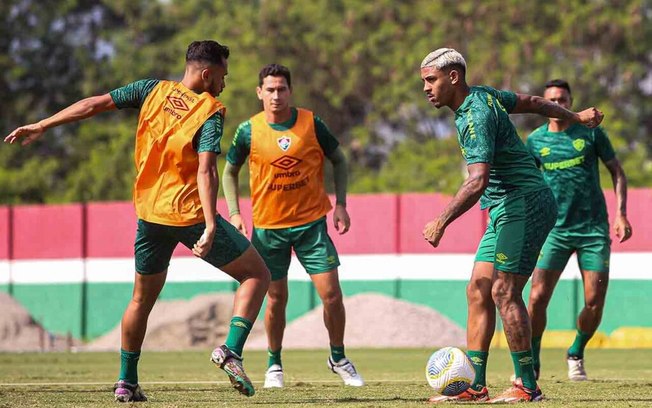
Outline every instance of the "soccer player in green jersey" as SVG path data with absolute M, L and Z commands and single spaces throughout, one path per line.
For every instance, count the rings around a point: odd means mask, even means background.
M 553 228 L 557 215 L 557 206 L 553 195 L 509 118 L 509 113 L 537 113 L 545 116 L 562 118 L 570 123 L 582 123 L 594 127 L 600 123 L 603 114 L 594 108 L 575 114 L 559 105 L 539 97 L 498 90 L 484 86 L 470 86 L 465 82 L 466 62 L 461 54 L 451 48 L 442 48 L 427 54 L 421 65 L 421 76 L 427 98 L 438 109 L 447 105 L 454 113 L 459 142 L 469 175 L 452 200 L 439 216 L 425 226 L 423 236 L 433 247 L 437 247 L 448 225 L 474 205 L 479 199 L 483 209 L 489 209 L 489 224 L 478 248 L 470 282 L 467 288 L 468 311 L 467 334 L 468 354 L 476 370 L 476 376 L 470 388 L 455 396 L 434 396 L 430 402 L 461 401 L 489 401 L 485 378 L 489 346 L 495 329 L 495 308 L 500 312 L 515 368 L 516 378 L 512 387 L 490 401 L 497 402 L 537 401 L 542 400 L 542 393 L 536 382 L 532 358 L 530 324 L 527 309 L 522 298 L 522 291 L 534 268 L 539 251 L 549 231 Z
M 599 159 L 606 165 L 612 177 L 617 201 L 616 214 L 613 225 L 615 233 L 621 243 L 632 237 L 632 228 L 626 216 L 627 188 L 626 177 L 605 132 L 601 127 L 591 128 L 563 119 L 551 118 L 548 123 L 538 128 L 528 137 L 526 145 L 543 171 L 544 179 L 552 189 L 558 205 L 558 216 L 555 226 L 544 243 L 533 277 L 528 309 L 532 325 L 532 346 L 535 370 L 538 376 L 540 368 L 540 346 L 547 319 L 546 310 L 556 285 L 572 253 L 576 252 L 584 288 L 584 307 L 577 320 L 577 332 L 575 340 L 567 352 L 569 380 L 581 381 L 587 379 L 584 363 L 584 348 L 600 324 L 608 285 L 609 271 L 610 243 L 608 218 L 604 196 L 600 186 L 598 163 Z M 545 84 L 544 98 L 570 110 L 572 103 L 570 84 L 563 80 L 551 80 Z
M 211 40 L 192 42 L 187 48 L 185 72 L 181 82 L 152 79 L 137 81 L 104 94 L 83 99 L 42 121 L 17 128 L 4 141 L 12 144 L 22 139 L 22 145 L 27 145 L 41 137 L 46 130 L 67 123 L 79 121 L 106 111 L 128 108 L 137 109 L 140 113 L 137 131 L 135 155 L 137 171 L 134 194 L 138 223 L 135 244 L 135 279 L 132 298 L 125 310 L 121 325 L 121 367 L 118 381 L 114 386 L 114 399 L 119 402 L 135 402 L 148 400 L 138 383 L 138 366 L 149 315 L 166 281 L 169 263 L 175 247 L 181 242 L 195 255 L 229 275 L 240 283 L 235 293 L 233 314 L 225 344 L 212 351 L 211 360 L 226 372 L 233 386 L 242 394 L 250 396 L 256 392 L 242 365 L 242 349 L 262 305 L 270 280 L 270 274 L 262 259 L 247 239 L 216 212 L 218 184 L 216 162 L 223 130 L 224 111 L 216 98 L 224 88 L 228 67 L 229 48 Z

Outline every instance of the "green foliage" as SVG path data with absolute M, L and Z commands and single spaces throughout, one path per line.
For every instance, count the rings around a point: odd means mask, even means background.
M 451 0 L 376 0 L 253 1 L 183 0 L 154 1 L 140 0 L 71 0 L 61 1 L 7 0 L 0 3 L 0 132 L 7 133 L 17 126 L 49 115 L 86 96 L 101 93 L 144 77 L 181 79 L 185 49 L 192 40 L 213 38 L 231 47 L 227 87 L 221 98 L 228 108 L 223 148 L 225 152 L 237 125 L 261 109 L 255 94 L 260 67 L 274 61 L 288 66 L 293 74 L 294 103 L 316 111 L 343 143 L 351 158 L 351 192 L 454 191 L 463 177 L 462 160 L 456 148 L 452 114 L 430 108 L 422 94 L 418 69 L 421 59 L 434 48 L 451 45 L 467 56 L 469 83 L 480 83 L 524 93 L 540 94 L 545 80 L 561 76 L 572 83 L 576 109 L 594 105 L 606 112 L 605 124 L 632 186 L 652 186 L 652 106 L 649 101 L 652 94 L 652 5 L 646 0 L 579 1 L 553 0 L 543 2 Z M 43 141 L 25 149 L 5 145 L 0 148 L 0 203 L 129 199 L 131 192 L 133 169 L 132 149 L 136 112 L 108 113 L 81 125 L 67 125 L 49 132 Z M 545 121 L 541 117 L 512 116 L 524 136 Z M 247 190 L 245 176 L 241 185 Z

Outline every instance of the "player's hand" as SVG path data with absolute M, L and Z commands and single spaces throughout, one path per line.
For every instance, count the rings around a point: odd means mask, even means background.
M 233 214 L 230 218 L 230 223 L 240 232 L 244 235 L 247 236 L 248 231 L 247 230 L 246 225 L 243 219 L 242 218 L 241 214 Z
M 442 223 L 438 217 L 425 225 L 423 232 L 424 239 L 430 243 L 433 247 L 437 247 L 444 233 L 445 229 L 443 222 Z
M 350 218 L 348 213 L 346 209 L 343 205 L 336 205 L 333 215 L 333 220 L 334 226 L 340 235 L 342 235 L 349 231 L 350 225 Z
M 4 142 L 12 144 L 22 137 L 24 139 L 21 143 L 22 146 L 26 146 L 41 137 L 45 130 L 39 123 L 36 123 L 23 126 L 16 129 L 7 136 L 5 137 Z
M 618 215 L 614 222 L 613 228 L 616 236 L 619 240 L 620 243 L 627 241 L 632 235 L 632 228 L 629 222 L 626 217 L 627 216 L 622 215 Z
M 213 244 L 214 236 L 214 231 L 210 231 L 207 228 L 199 239 L 194 245 L 192 251 L 193 254 L 198 257 L 203 258 L 208 254 Z
M 594 128 L 598 126 L 602 121 L 605 115 L 601 111 L 594 107 L 590 108 L 577 113 L 578 121 L 579 123 L 584 125 L 590 128 Z

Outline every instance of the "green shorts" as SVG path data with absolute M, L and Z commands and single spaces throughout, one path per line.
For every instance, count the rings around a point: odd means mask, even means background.
M 179 242 L 191 249 L 204 232 L 205 222 L 189 226 L 169 226 L 152 223 L 139 219 L 135 245 L 135 256 L 136 272 L 143 274 L 153 274 L 162 272 L 167 269 L 173 252 Z M 233 226 L 218 215 L 216 222 L 216 230 L 213 245 L 207 256 L 203 259 L 215 267 L 219 268 L 233 261 L 243 254 L 251 245 L 248 239 L 239 232 Z
M 533 272 L 539 252 L 549 232 L 555 224 L 557 215 L 557 205 L 551 190 L 549 188 L 518 197 L 509 198 L 489 210 L 490 221 L 485 233 L 480 243 L 474 261 L 494 263 L 495 269 L 505 272 L 525 275 L 529 275 Z
M 331 271 L 340 265 L 338 254 L 332 241 L 328 234 L 327 229 L 326 216 L 309 223 L 294 227 L 275 229 L 269 229 L 253 228 L 252 243 L 264 260 L 271 273 L 271 277 L 273 281 L 287 277 L 291 259 L 291 252 L 293 248 L 298 259 L 308 274 L 316 274 Z
M 610 237 L 606 234 L 599 233 L 587 235 L 581 234 L 573 234 L 555 229 L 553 229 L 548 236 L 539 255 L 539 259 L 536 266 L 541 269 L 548 270 L 563 271 L 565 268 L 570 256 L 573 252 L 577 253 L 578 262 L 580 270 L 608 273 L 609 271 L 610 247 L 611 241 Z

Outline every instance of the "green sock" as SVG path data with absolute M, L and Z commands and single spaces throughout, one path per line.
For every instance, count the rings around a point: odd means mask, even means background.
M 535 369 L 540 369 L 541 364 L 540 363 L 540 355 L 542 336 L 538 336 L 536 337 L 532 337 L 532 349 L 533 365 Z
M 268 349 L 268 368 L 276 364 L 282 366 L 281 359 L 281 348 L 277 351 L 273 351 L 270 349 Z
M 131 384 L 138 384 L 138 375 L 137 368 L 140 355 L 140 351 L 136 352 L 131 352 L 120 349 L 121 359 L 121 367 L 119 376 L 119 380 L 123 380 Z
M 345 355 L 344 346 L 336 346 L 330 345 L 331 357 L 332 361 L 336 363 L 340 361 L 341 359 L 345 358 Z
M 588 341 L 592 338 L 593 334 L 590 334 L 582 332 L 578 329 L 575 339 L 573 343 L 567 352 L 569 357 L 574 357 L 582 359 L 584 358 L 584 350 Z
M 473 365 L 475 370 L 475 377 L 471 387 L 475 391 L 481 391 L 486 385 L 486 370 L 489 351 L 476 351 L 468 350 L 467 354 Z
M 526 388 L 534 390 L 537 386 L 534 371 L 532 354 L 532 350 L 524 350 L 526 351 L 511 352 L 511 356 L 514 364 L 516 378 L 521 378 L 523 384 Z
M 238 355 L 242 356 L 244 345 L 253 325 L 251 321 L 241 317 L 232 317 L 229 330 L 225 344 L 229 349 Z

